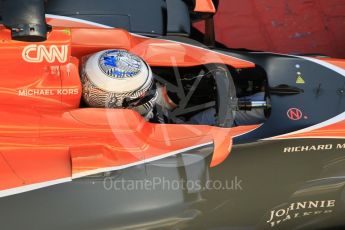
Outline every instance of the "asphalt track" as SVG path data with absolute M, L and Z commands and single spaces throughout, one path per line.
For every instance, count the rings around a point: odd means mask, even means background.
M 298 53 L 323 54 L 334 57 L 345 58 L 345 0 L 247 0 L 220 0 L 219 11 L 215 17 L 217 40 L 232 48 L 245 48 L 255 50 L 262 50 L 283 53 Z M 197 27 L 202 29 L 202 25 L 198 24 Z

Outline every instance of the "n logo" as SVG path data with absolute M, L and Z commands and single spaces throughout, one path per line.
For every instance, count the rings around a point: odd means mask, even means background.
M 42 45 L 38 45 L 32 44 L 34 45 L 29 45 L 24 48 L 22 54 L 23 59 L 28 62 L 35 63 L 40 63 L 44 61 L 48 61 L 46 62 L 51 63 L 57 61 L 61 63 L 65 63 L 67 61 L 68 53 L 68 45 L 63 45 L 59 48 L 55 45 L 51 45 L 48 50 L 47 46 Z
M 294 108 L 292 108 L 287 111 L 287 115 L 290 120 L 292 120 L 296 121 L 301 119 L 303 115 L 302 111 L 300 109 Z

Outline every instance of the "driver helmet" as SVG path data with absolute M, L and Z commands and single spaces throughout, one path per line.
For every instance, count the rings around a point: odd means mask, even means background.
M 148 119 L 151 119 L 153 107 L 157 99 L 157 93 L 156 86 L 154 83 L 152 71 L 148 64 L 138 56 L 125 50 L 104 50 L 89 56 L 83 59 L 81 76 L 83 91 L 83 98 L 86 104 L 91 107 L 102 108 L 128 108 L 133 109 Z

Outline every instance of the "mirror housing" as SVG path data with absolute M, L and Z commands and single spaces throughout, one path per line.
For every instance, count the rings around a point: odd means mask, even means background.
M 47 40 L 47 33 L 51 28 L 46 24 L 45 17 L 44 0 L 2 0 L 3 6 L 3 23 L 7 28 L 11 29 L 12 40 L 16 40 L 30 42 L 39 42 Z

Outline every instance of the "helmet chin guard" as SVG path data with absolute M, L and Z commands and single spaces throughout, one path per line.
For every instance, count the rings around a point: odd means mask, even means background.
M 152 72 L 149 66 L 139 57 L 124 50 L 104 50 L 87 57 L 83 61 L 83 66 L 81 75 L 83 88 L 83 98 L 90 107 L 111 108 L 132 108 L 144 116 L 147 116 L 151 112 L 156 100 L 157 96 L 154 85 Z

